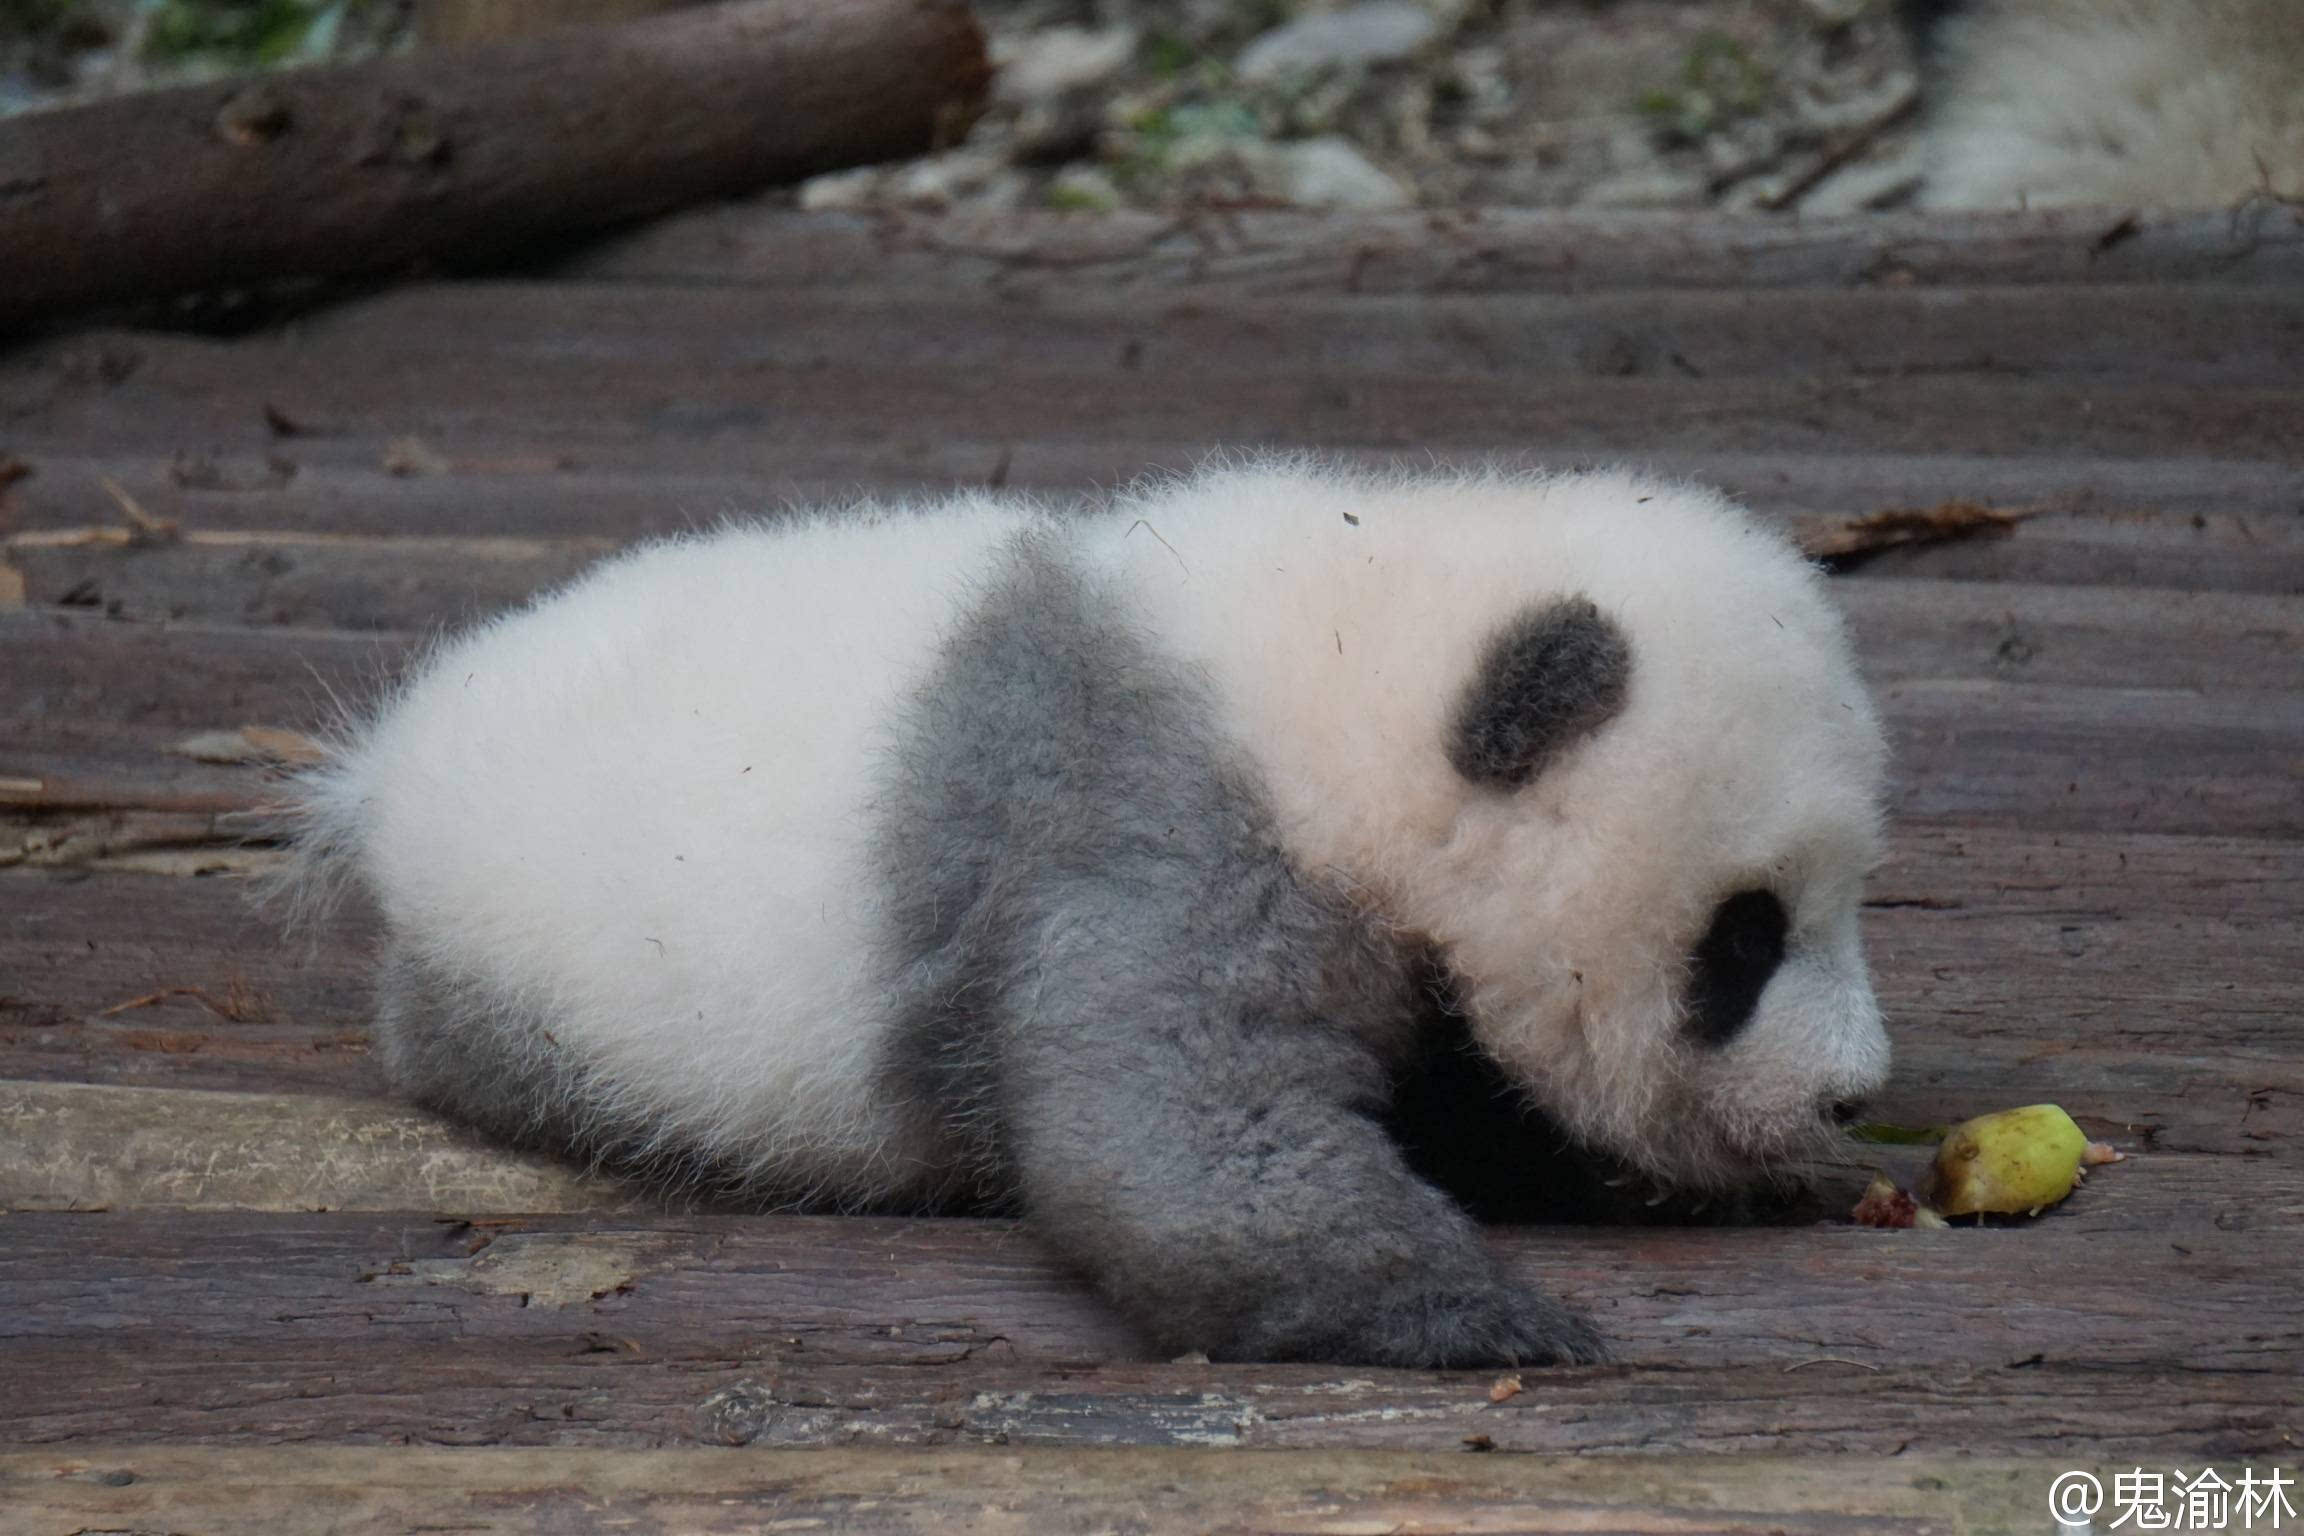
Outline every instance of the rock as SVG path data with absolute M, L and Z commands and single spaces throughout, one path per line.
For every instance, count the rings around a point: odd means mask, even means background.
M 1136 29 L 1125 26 L 1097 29 L 1060 25 L 1037 32 L 996 39 L 992 54 L 999 70 L 994 87 L 997 100 L 1019 106 L 1043 103 L 1099 86 L 1124 69 L 1133 58 L 1139 41 Z
M 1437 35 L 1440 23 L 1428 9 L 1404 0 L 1369 0 L 1342 10 L 1302 16 L 1256 38 L 1237 57 L 1234 70 L 1239 79 L 1253 83 L 1340 66 L 1380 64 L 1405 59 Z
M 1415 203 L 1413 192 L 1371 162 L 1346 139 L 1329 136 L 1270 146 L 1269 169 L 1259 180 L 1268 180 L 1274 193 L 1290 203 L 1305 207 L 1374 210 L 1407 207 Z
M 894 169 L 882 190 L 887 200 L 897 205 L 928 210 L 944 210 L 964 203 L 973 207 L 1003 209 L 1018 206 L 1028 194 L 1029 179 L 1007 167 L 997 154 L 964 147 L 911 162 Z
M 1099 167 L 1088 164 L 1074 164 L 1064 168 L 1051 179 L 1043 198 L 1047 206 L 1060 210 L 1094 212 L 1108 212 L 1119 208 L 1125 203 L 1121 192 L 1109 174 Z
M 1577 201 L 1582 206 L 1601 208 L 1699 208 L 1708 202 L 1708 186 L 1703 176 L 1658 166 L 1615 174 L 1591 185 Z
M 873 167 L 863 167 L 819 175 L 802 182 L 797 191 L 798 206 L 805 211 L 837 211 L 854 210 L 870 205 L 876 198 L 881 179 L 880 169 Z
M 1460 101 L 1462 114 L 1472 124 L 1491 125 L 1505 121 L 1514 106 L 1514 91 L 1502 48 L 1490 45 L 1457 46 L 1448 67 L 1451 87 Z

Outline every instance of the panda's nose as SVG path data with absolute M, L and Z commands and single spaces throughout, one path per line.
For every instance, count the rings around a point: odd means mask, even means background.
M 1859 1099 L 1834 1099 L 1828 1103 L 1826 1113 L 1834 1123 L 1845 1126 L 1857 1122 L 1865 1107 L 1866 1101 Z

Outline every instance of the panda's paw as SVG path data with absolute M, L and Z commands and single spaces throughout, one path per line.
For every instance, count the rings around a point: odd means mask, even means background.
M 1298 1314 L 1284 1322 L 1274 1318 L 1236 1342 L 1231 1358 L 1438 1369 L 1598 1364 L 1611 1358 L 1604 1340 L 1579 1314 L 1540 1292 L 1497 1279 L 1435 1279 L 1429 1282 L 1395 1285 L 1347 1302 L 1334 1296 L 1316 1315 Z
M 1471 1288 L 1436 1286 L 1382 1299 L 1367 1318 L 1367 1341 L 1376 1349 L 1368 1363 L 1431 1368 L 1599 1364 L 1610 1357 L 1603 1339 L 1580 1315 L 1540 1292 L 1498 1280 Z

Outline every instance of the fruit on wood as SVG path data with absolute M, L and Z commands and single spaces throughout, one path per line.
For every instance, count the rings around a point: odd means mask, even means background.
M 1997 1112 L 1954 1126 L 1940 1146 L 1933 1166 L 1930 1204 L 1945 1215 L 2031 1213 L 2065 1199 L 2079 1179 L 2082 1158 L 2089 1148 L 2089 1140 L 2063 1109 L 2050 1103 Z

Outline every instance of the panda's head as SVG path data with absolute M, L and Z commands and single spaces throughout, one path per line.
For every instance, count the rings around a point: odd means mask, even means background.
M 1856 1104 L 1883 1082 L 1890 1056 L 1857 931 L 1862 882 L 1878 856 L 1884 741 L 1819 576 L 1783 541 L 1715 500 L 1658 508 L 1663 538 L 1592 543 L 1575 588 L 1535 596 L 1470 638 L 1442 730 L 1444 752 L 1459 789 L 1443 846 L 1420 882 L 1466 996 L 1474 1037 L 1552 1117 L 1663 1182 L 1690 1187 L 1748 1182 L 1825 1151 Z

